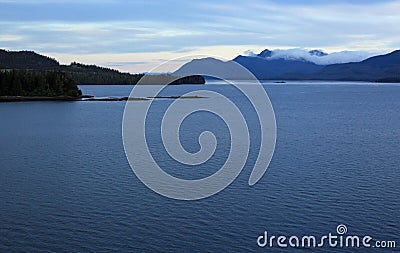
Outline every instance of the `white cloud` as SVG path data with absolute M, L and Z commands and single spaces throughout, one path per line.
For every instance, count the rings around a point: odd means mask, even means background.
M 377 54 L 373 52 L 361 51 L 347 51 L 335 52 L 322 56 L 313 55 L 309 53 L 310 50 L 303 49 L 299 48 L 295 48 L 293 49 L 284 49 L 286 50 L 278 49 L 272 50 L 272 54 L 271 57 L 267 58 L 272 60 L 276 59 L 297 60 L 303 60 L 307 61 L 312 62 L 319 65 L 324 65 L 340 63 L 357 62 L 364 60 Z M 247 54 L 251 56 L 256 56 L 256 54 L 251 51 L 248 51 Z
M 19 35 L 11 34 L 0 34 L 0 42 L 12 42 L 19 41 L 23 40 L 23 36 Z

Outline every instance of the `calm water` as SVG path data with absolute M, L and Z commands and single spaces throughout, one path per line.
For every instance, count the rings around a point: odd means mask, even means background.
M 274 235 L 310 235 L 319 236 L 336 232 L 337 225 L 346 224 L 350 234 L 370 235 L 379 240 L 395 240 L 400 247 L 400 85 L 394 85 L 297 83 L 299 84 L 265 85 L 275 110 L 278 132 L 276 151 L 269 168 L 261 181 L 251 188 L 247 183 L 256 156 L 259 133 L 255 116 L 247 101 L 236 90 L 224 85 L 206 85 L 209 89 L 220 92 L 234 100 L 246 115 L 246 120 L 255 129 L 250 129 L 252 144 L 248 161 L 238 179 L 224 191 L 207 199 L 188 202 L 168 199 L 151 191 L 136 178 L 127 162 L 122 144 L 121 131 L 124 102 L 28 102 L 0 104 L 0 252 L 311 252 L 307 250 L 258 248 L 256 240 L 265 230 Z M 154 158 L 165 165 L 169 173 L 188 178 L 211 175 L 227 156 L 227 128 L 220 119 L 207 113 L 196 113 L 182 125 L 183 146 L 192 152 L 198 151 L 197 135 L 208 128 L 215 133 L 219 139 L 218 150 L 208 164 L 196 169 L 176 170 L 173 161 L 163 149 L 157 124 L 162 116 L 162 111 L 173 101 L 160 99 L 151 111 L 154 129 L 149 129 L 149 141 Z M 128 96 L 131 87 L 117 86 L 83 86 L 84 93 L 99 96 Z M 203 86 L 169 86 L 165 95 L 178 95 Z M 393 252 L 393 249 L 365 250 L 322 248 L 317 252 Z

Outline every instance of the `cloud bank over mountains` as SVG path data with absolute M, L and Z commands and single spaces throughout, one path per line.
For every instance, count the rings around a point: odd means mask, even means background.
M 246 51 L 245 54 L 247 56 L 264 58 L 268 60 L 284 59 L 285 60 L 301 60 L 314 63 L 320 65 L 326 65 L 344 63 L 355 62 L 359 62 L 364 60 L 372 56 L 376 55 L 376 53 L 364 51 L 345 51 L 329 53 L 329 54 L 321 50 L 309 50 L 302 48 L 295 48 L 291 49 L 285 49 L 265 50 L 258 54 L 250 50 Z

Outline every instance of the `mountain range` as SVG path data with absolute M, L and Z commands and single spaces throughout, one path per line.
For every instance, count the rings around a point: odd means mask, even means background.
M 204 83 L 204 78 L 198 75 L 215 76 L 226 79 L 247 79 L 250 73 L 260 80 L 326 80 L 349 81 L 396 82 L 400 82 L 400 49 L 387 54 L 370 57 L 365 55 L 348 52 L 326 54 L 321 50 L 314 50 L 308 51 L 296 49 L 288 50 L 270 50 L 266 49 L 257 54 L 240 55 L 229 61 L 223 61 L 213 58 L 195 59 L 185 64 L 171 75 L 176 76 L 187 76 L 180 79 L 175 83 Z M 143 74 L 122 73 L 116 70 L 92 65 L 87 65 L 74 62 L 69 65 L 62 65 L 57 60 L 29 51 L 8 51 L 0 49 L 0 70 L 6 70 L 59 71 L 66 73 L 78 84 L 135 84 L 142 78 Z M 166 74 L 159 77 L 168 77 Z
M 264 80 L 321 80 L 354 81 L 389 82 L 400 82 L 400 49 L 387 54 L 370 57 L 356 62 L 350 62 L 330 64 L 330 60 L 337 58 L 338 54 L 327 54 L 320 50 L 313 50 L 305 52 L 293 51 L 292 54 L 281 53 L 285 51 L 271 51 L 267 49 L 257 54 L 253 54 L 246 56 L 240 55 L 229 61 L 223 61 L 212 58 L 195 59 L 190 62 L 185 64 L 173 73 L 177 75 L 202 74 L 209 76 L 216 76 L 227 79 L 245 79 L 249 77 L 249 73 L 240 68 L 239 64 L 244 67 L 254 75 L 257 79 Z M 362 59 L 359 55 L 355 59 Z M 349 55 L 349 52 L 342 53 Z

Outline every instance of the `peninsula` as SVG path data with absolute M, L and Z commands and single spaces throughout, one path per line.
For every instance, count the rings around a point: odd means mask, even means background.
M 82 94 L 77 85 L 136 85 L 146 74 L 137 74 L 123 73 L 117 70 L 93 65 L 89 65 L 73 62 L 69 65 L 62 65 L 55 59 L 35 53 L 31 51 L 8 51 L 0 49 L 0 101 L 51 100 L 75 100 L 81 98 Z M 205 84 L 205 79 L 199 75 L 194 75 L 182 77 L 176 75 L 164 74 L 157 75 L 147 75 L 144 83 L 141 80 L 140 84 L 164 84 L 167 83 L 172 85 L 185 84 Z

